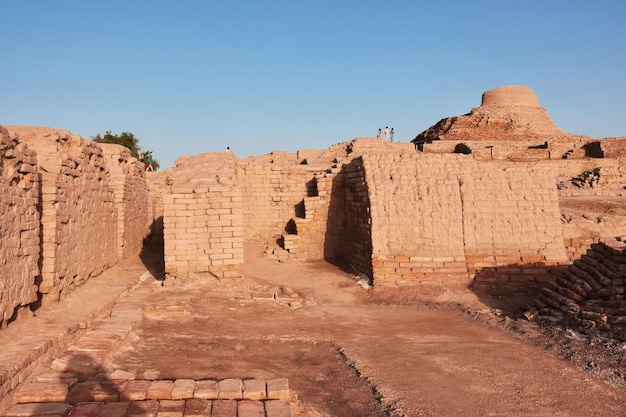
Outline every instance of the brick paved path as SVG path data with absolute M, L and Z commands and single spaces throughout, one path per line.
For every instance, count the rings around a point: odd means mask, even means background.
M 245 417 L 291 417 L 298 398 L 290 391 L 287 379 L 260 380 L 231 378 L 219 380 L 157 380 L 137 379 L 134 375 L 124 371 L 103 369 L 106 356 L 114 350 L 117 342 L 128 336 L 141 320 L 143 306 L 148 298 L 152 297 L 158 283 L 146 269 L 135 266 L 123 270 L 116 268 L 77 290 L 59 304 L 39 311 L 38 316 L 17 322 L 0 334 L 0 345 L 5 349 L 0 360 L 0 379 L 3 399 L 0 403 L 0 414 L 7 417 L 64 416 L 104 417 L 147 416 L 167 417 L 184 416 Z M 47 316 L 54 319 L 40 319 Z

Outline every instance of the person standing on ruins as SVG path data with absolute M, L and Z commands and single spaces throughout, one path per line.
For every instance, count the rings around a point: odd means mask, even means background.
M 382 130 L 379 128 L 378 130 L 377 139 L 382 139 Z
M 390 133 L 390 142 L 393 142 L 394 130 L 394 129 L 392 126 Z
M 389 135 L 389 130 L 388 125 L 385 129 L 385 139 L 388 143 L 390 138 Z

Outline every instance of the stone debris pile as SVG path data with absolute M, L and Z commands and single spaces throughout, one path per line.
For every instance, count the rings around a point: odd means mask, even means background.
M 587 253 L 573 263 L 564 275 L 557 277 L 555 282 L 550 282 L 546 288 L 542 289 L 542 293 L 536 303 L 539 309 L 539 319 L 560 322 L 571 329 L 590 336 L 606 337 L 626 342 L 626 260 L 626 242 L 618 238 L 602 239 L 597 243 L 592 244 Z

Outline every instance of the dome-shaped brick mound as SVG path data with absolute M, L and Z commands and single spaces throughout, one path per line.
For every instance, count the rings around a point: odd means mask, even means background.
M 470 113 L 460 116 L 445 118 L 419 135 L 412 141 L 417 144 L 429 142 L 433 140 L 492 141 L 527 141 L 546 140 L 576 136 L 565 132 L 556 126 L 544 108 L 539 106 L 539 99 L 531 88 L 523 86 L 502 86 L 483 92 L 481 106 L 472 109 Z
M 502 86 L 487 91 L 483 93 L 481 107 L 494 106 L 520 106 L 539 107 L 539 101 L 535 93 L 531 88 L 523 86 Z

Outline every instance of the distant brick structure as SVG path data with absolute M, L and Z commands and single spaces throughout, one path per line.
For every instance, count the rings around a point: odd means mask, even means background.
M 626 158 L 626 137 L 616 137 L 597 139 L 588 136 L 564 132 L 555 125 L 544 108 L 539 107 L 539 100 L 532 89 L 522 86 L 502 86 L 484 92 L 480 106 L 463 115 L 445 118 L 418 135 L 412 141 L 418 150 L 426 154 L 447 154 L 463 152 L 471 155 L 475 160 L 488 161 L 500 160 L 526 164 L 533 167 L 552 170 L 557 180 L 558 194 L 561 198 L 583 197 L 588 198 L 601 197 L 610 198 L 626 196 L 626 170 L 623 165 Z M 626 234 L 626 222 L 623 217 L 603 215 L 599 216 L 575 214 L 564 212 L 562 218 L 566 248 L 569 262 L 585 253 L 591 243 L 597 242 L 600 237 Z
M 148 197 L 148 188 L 145 177 L 146 172 L 143 165 L 135 158 L 131 157 L 130 150 L 120 145 L 101 143 L 100 146 L 105 157 L 109 159 L 110 185 L 114 193 L 114 199 L 117 210 L 117 250 L 119 259 L 134 256 L 139 256 L 143 247 L 144 238 L 148 233 Z
M 197 279 L 235 279 L 243 277 L 243 225 L 242 191 L 236 187 L 236 160 L 230 151 L 182 158 L 177 161 L 177 167 L 168 174 L 166 182 L 168 187 L 164 194 L 163 218 L 166 282 L 172 284 Z

